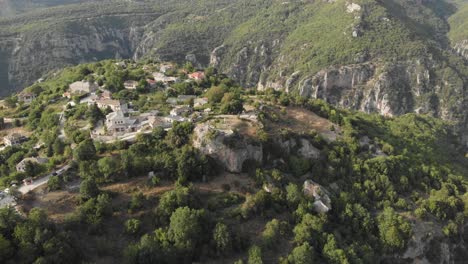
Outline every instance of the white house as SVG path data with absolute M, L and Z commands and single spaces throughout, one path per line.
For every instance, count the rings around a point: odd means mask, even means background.
M 16 166 L 16 170 L 19 172 L 26 172 L 27 164 L 29 163 L 44 164 L 48 162 L 48 159 L 46 158 L 32 157 L 30 158 L 26 158 L 20 161 Z
M 69 86 L 70 94 L 85 94 L 95 92 L 99 87 L 96 83 L 85 81 L 78 81 L 73 83 Z

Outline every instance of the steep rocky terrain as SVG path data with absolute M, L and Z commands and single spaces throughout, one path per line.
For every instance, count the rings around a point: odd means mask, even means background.
M 93 1 L 32 11 L 0 20 L 0 95 L 6 95 L 33 82 L 44 73 L 57 68 L 82 62 L 117 57 L 137 59 L 151 57 L 180 62 L 192 61 L 194 65 L 204 66 L 211 64 L 233 77 L 246 87 L 264 89 L 268 88 L 281 89 L 324 100 L 340 106 L 387 115 L 397 115 L 409 112 L 423 113 L 462 123 L 462 134 L 467 128 L 467 104 L 465 94 L 468 72 L 466 59 L 468 52 L 468 34 L 465 30 L 468 10 L 467 1 L 401 0 L 380 1 L 376 0 L 296 1 L 259 0 L 255 1 L 240 0 L 228 1 L 203 0 L 193 1 L 170 0 L 116 1 Z M 43 1 L 47 5 L 61 1 Z

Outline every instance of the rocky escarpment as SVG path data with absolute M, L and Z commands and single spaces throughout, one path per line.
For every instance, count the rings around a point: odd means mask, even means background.
M 218 129 L 207 123 L 198 124 L 194 130 L 194 139 L 193 143 L 194 147 L 200 150 L 204 154 L 213 158 L 222 164 L 227 171 L 235 173 L 241 173 L 245 162 L 255 162 L 259 164 L 263 163 L 263 148 L 261 144 L 253 141 L 231 130 L 224 130 Z
M 376 112 L 387 116 L 398 115 L 414 111 L 438 114 L 440 110 L 437 105 L 416 105 L 416 102 L 419 97 L 435 92 L 435 87 L 430 87 L 431 81 L 430 71 L 424 64 L 418 62 L 397 63 L 382 65 L 378 65 L 371 63 L 358 64 L 339 67 L 332 67 L 325 69 L 310 77 L 305 77 L 296 84 L 301 95 L 324 100 L 328 102 L 342 107 L 354 109 L 369 113 Z
M 459 42 L 455 44 L 453 48 L 456 53 L 461 56 L 467 59 L 468 59 L 468 40 L 462 40 L 464 41 L 459 41 Z
M 238 173 L 242 172 L 248 165 L 255 164 L 260 164 L 281 161 L 281 159 L 288 158 L 292 155 L 310 160 L 320 158 L 320 150 L 313 146 L 310 140 L 305 137 L 273 138 L 268 145 L 265 145 L 254 138 L 254 136 L 244 131 L 235 131 L 226 127 L 220 128 L 217 122 L 208 121 L 197 125 L 194 130 L 194 135 L 193 146 L 198 149 L 204 154 L 209 156 L 220 163 L 228 172 Z M 252 123 L 254 121 L 242 120 L 243 125 Z

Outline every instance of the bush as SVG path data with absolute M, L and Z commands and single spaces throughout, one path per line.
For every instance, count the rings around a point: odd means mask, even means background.
M 130 234 L 131 235 L 135 235 L 140 231 L 141 225 L 141 221 L 137 219 L 132 218 L 132 219 L 127 220 L 125 223 L 125 229 L 126 233 Z
M 49 191 L 53 191 L 58 190 L 61 188 L 61 184 L 62 182 L 59 176 L 51 176 L 49 179 L 47 184 L 48 186 Z

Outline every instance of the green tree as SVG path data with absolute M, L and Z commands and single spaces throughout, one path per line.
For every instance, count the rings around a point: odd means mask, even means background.
M 286 195 L 286 199 L 290 208 L 297 208 L 298 205 L 303 198 L 303 194 L 297 185 L 293 183 L 291 183 L 287 185 L 286 190 L 287 194 Z
M 262 251 L 260 247 L 255 245 L 251 247 L 248 252 L 248 264 L 263 264 L 262 253 Z
M 240 94 L 234 93 L 225 93 L 221 101 L 221 107 L 220 109 L 221 113 L 226 114 L 238 114 L 242 112 L 243 110 L 243 102 L 241 98 L 240 99 Z
M 105 157 L 98 160 L 98 167 L 100 172 L 104 177 L 108 181 L 112 176 L 116 176 L 121 173 L 120 172 L 120 164 L 116 158 L 114 157 Z
M 334 236 L 332 234 L 328 234 L 326 243 L 324 246 L 323 251 L 323 255 L 325 256 L 329 263 L 338 264 L 348 264 L 349 262 L 346 255 L 344 250 L 338 248 L 337 243 Z
M 52 147 L 55 155 L 61 155 L 63 154 L 65 149 L 65 145 L 63 141 L 59 138 L 57 137 L 54 142 Z
M 87 119 L 89 120 L 90 124 L 94 126 L 100 120 L 105 117 L 101 110 L 100 109 L 96 104 L 93 104 L 88 107 L 86 114 Z
M 78 145 L 74 151 L 74 158 L 78 161 L 82 161 L 91 160 L 95 159 L 96 155 L 96 150 L 92 139 L 86 139 Z
M 223 87 L 219 86 L 213 86 L 207 91 L 205 95 L 208 99 L 211 104 L 213 104 L 220 103 L 223 98 L 223 97 L 226 92 L 226 91 Z
M 232 248 L 232 238 L 228 226 L 223 223 L 217 223 L 213 232 L 213 240 L 215 245 L 215 249 L 218 255 L 223 255 L 230 252 Z
M 87 200 L 96 197 L 99 193 L 99 189 L 97 185 L 95 180 L 91 178 L 87 178 L 83 180 L 80 185 L 80 194 L 82 198 L 83 199 Z
M 285 235 L 285 230 L 286 230 L 285 226 L 288 225 L 284 222 L 280 222 L 278 219 L 274 219 L 272 220 L 266 224 L 265 229 L 262 233 L 261 237 L 262 239 L 263 245 L 267 248 L 274 248 L 278 243 L 281 237 Z
M 127 220 L 125 223 L 125 229 L 128 234 L 135 235 L 140 231 L 141 225 L 141 221 L 137 219 L 132 218 L 132 219 Z
M 288 255 L 287 259 L 289 264 L 312 264 L 314 261 L 314 249 L 309 245 L 310 244 L 306 242 L 301 245 L 294 248 L 292 252 Z
M 165 217 L 169 217 L 177 208 L 187 206 L 194 206 L 193 189 L 186 187 L 176 187 L 176 189 L 167 192 L 162 195 L 160 201 L 158 208 L 158 215 Z
M 186 253 L 191 254 L 203 239 L 203 219 L 205 214 L 204 210 L 198 210 L 192 209 L 188 207 L 182 207 L 177 209 L 172 215 L 170 219 L 168 234 L 169 238 L 174 242 L 174 246 L 179 250 Z
M 182 146 L 188 143 L 189 142 L 189 138 L 192 132 L 194 127 L 192 123 L 188 122 L 174 122 L 172 128 L 168 133 L 166 139 L 172 147 L 177 148 Z
M 380 239 L 384 247 L 387 252 L 392 252 L 403 249 L 406 245 L 406 243 L 410 236 L 412 231 L 411 226 L 403 217 L 399 215 L 390 207 L 386 207 L 382 213 L 378 217 L 378 224 Z
M 51 176 L 48 181 L 47 184 L 49 190 L 52 191 L 59 190 L 61 186 L 61 181 L 59 176 Z
M 12 246 L 12 243 L 8 240 L 1 234 L 0 235 L 0 261 L 4 263 L 6 263 L 9 258 L 13 256 L 14 250 Z

